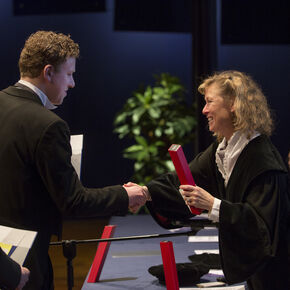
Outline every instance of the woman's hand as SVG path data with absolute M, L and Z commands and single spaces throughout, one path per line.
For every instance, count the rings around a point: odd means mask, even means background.
M 205 190 L 200 187 L 196 186 L 188 185 L 181 185 L 180 187 L 180 191 L 187 205 L 197 207 L 195 208 L 205 209 L 209 211 L 210 212 L 212 208 L 214 201 L 214 197 L 209 193 Z

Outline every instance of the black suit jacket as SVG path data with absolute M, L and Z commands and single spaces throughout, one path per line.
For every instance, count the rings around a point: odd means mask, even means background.
M 128 207 L 128 197 L 123 187 L 119 185 L 96 189 L 85 188 L 81 183 L 71 163 L 70 131 L 66 123 L 54 113 L 44 108 L 38 96 L 23 85 L 17 84 L 0 92 L 0 192 L 0 217 L 12 222 L 23 228 L 37 231 L 38 235 L 25 265 L 31 270 L 30 280 L 38 280 L 42 283 L 43 276 L 47 271 L 47 257 L 49 242 L 52 234 L 61 235 L 62 216 L 66 215 L 83 217 L 96 216 L 126 215 Z

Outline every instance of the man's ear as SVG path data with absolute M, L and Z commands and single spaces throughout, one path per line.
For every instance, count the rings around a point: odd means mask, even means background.
M 43 74 L 44 78 L 48 81 L 51 81 L 52 79 L 52 77 L 54 73 L 54 69 L 52 65 L 49 64 L 47 65 L 43 68 Z

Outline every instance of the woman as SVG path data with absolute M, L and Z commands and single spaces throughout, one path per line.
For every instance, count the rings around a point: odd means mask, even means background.
M 151 213 L 159 223 L 166 227 L 173 227 L 172 222 L 177 219 L 182 220 L 188 219 L 191 215 L 186 204 L 208 211 L 209 219 L 219 223 L 219 242 L 222 267 L 228 284 L 246 281 L 250 289 L 288 289 L 289 261 L 288 245 L 289 241 L 289 207 L 288 176 L 286 167 L 278 152 L 269 139 L 272 131 L 272 121 L 266 99 L 258 85 L 246 74 L 236 71 L 225 71 L 214 75 L 206 79 L 199 87 L 199 92 L 204 95 L 205 105 L 202 112 L 207 117 L 209 129 L 216 137 L 216 141 L 190 163 L 190 167 L 197 186 L 180 185 L 175 172 L 163 175 L 149 183 L 144 189 L 151 199 L 147 204 Z

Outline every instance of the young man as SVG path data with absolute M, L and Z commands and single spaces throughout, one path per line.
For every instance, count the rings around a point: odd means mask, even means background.
M 50 239 L 53 234 L 60 236 L 62 215 L 79 216 L 97 216 L 126 215 L 128 207 L 135 208 L 145 203 L 146 198 L 139 188 L 125 188 L 119 185 L 96 189 L 86 188 L 82 185 L 71 163 L 70 131 L 65 121 L 49 110 L 62 103 L 69 89 L 75 86 L 73 75 L 76 61 L 79 55 L 79 46 L 67 35 L 50 31 L 38 31 L 28 38 L 20 55 L 19 64 L 21 79 L 14 85 L 0 92 L 0 186 L 0 217 L 16 224 L 26 229 L 35 230 L 38 234 L 26 260 L 25 264 L 31 271 L 30 278 L 25 289 L 53 289 L 53 275 L 48 253 Z

